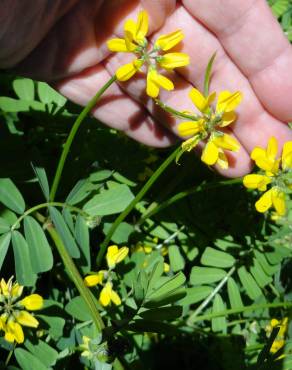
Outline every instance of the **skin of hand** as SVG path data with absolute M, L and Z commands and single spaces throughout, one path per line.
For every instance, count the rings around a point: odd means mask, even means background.
M 136 20 L 139 10 L 144 9 L 149 13 L 150 26 L 149 31 L 150 40 L 155 40 L 159 35 L 181 29 L 186 36 L 179 50 L 189 54 L 192 62 L 188 67 L 177 69 L 171 78 L 175 83 L 175 90 L 171 92 L 161 91 L 160 100 L 178 110 L 195 110 L 187 94 L 193 85 L 203 90 L 204 72 L 209 59 L 216 50 L 217 54 L 209 91 L 240 90 L 243 94 L 243 101 L 237 110 L 238 118 L 229 131 L 240 141 L 241 147 L 240 152 L 228 154 L 230 165 L 228 170 L 217 170 L 224 175 L 230 177 L 242 176 L 250 171 L 252 166 L 248 153 L 256 146 L 265 147 L 270 137 L 275 136 L 279 143 L 279 153 L 284 142 L 292 139 L 292 133 L 286 122 L 292 121 L 292 48 L 272 14 L 265 0 L 147 0 L 136 1 L 122 0 L 59 0 L 53 1 L 37 0 L 30 6 L 24 6 L 21 0 L 5 0 L 0 15 L 1 22 L 4 26 L 0 32 L 0 68 L 12 68 L 20 74 L 47 81 L 53 85 L 68 98 L 81 105 L 85 105 L 90 99 L 110 78 L 118 67 L 133 59 L 132 55 L 117 53 L 113 54 L 108 51 L 106 41 L 114 37 L 123 37 L 123 24 L 128 17 Z M 95 117 L 110 126 L 123 131 L 132 138 L 153 147 L 164 147 L 176 142 L 178 120 L 161 111 L 153 101 L 145 95 L 145 76 L 140 73 L 130 81 L 112 85 L 93 111 Z

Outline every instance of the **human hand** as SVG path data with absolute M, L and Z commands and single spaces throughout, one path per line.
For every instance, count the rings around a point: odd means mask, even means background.
M 185 37 L 181 51 L 188 53 L 191 58 L 191 65 L 178 71 L 175 75 L 176 90 L 172 92 L 162 92 L 159 99 L 179 110 L 192 110 L 193 106 L 188 97 L 188 92 L 193 84 L 202 90 L 204 71 L 211 55 L 217 51 L 210 91 L 230 90 L 243 92 L 244 99 L 238 110 L 239 116 L 237 122 L 230 127 L 242 146 L 239 152 L 230 154 L 231 160 L 230 168 L 226 171 L 218 170 L 229 176 L 240 176 L 250 171 L 251 165 L 248 153 L 256 146 L 265 146 L 270 136 L 275 136 L 280 144 L 292 138 L 292 132 L 284 122 L 292 119 L 292 105 L 288 103 L 292 94 L 292 49 L 269 10 L 265 0 L 239 0 L 235 3 L 231 0 L 185 0 L 178 2 L 173 0 L 115 1 L 102 1 L 82 0 L 71 4 L 72 6 L 49 31 L 47 35 L 31 53 L 16 66 L 19 71 L 54 83 L 63 94 L 78 104 L 85 105 L 96 92 L 110 77 L 120 65 L 130 61 L 129 56 L 119 54 L 111 55 L 106 46 L 106 41 L 117 35 L 122 38 L 124 21 L 128 18 L 136 19 L 138 11 L 142 8 L 146 9 L 150 16 L 150 34 L 155 38 L 161 33 L 166 33 L 179 29 L 183 31 Z M 162 113 L 145 93 L 145 80 L 139 76 L 126 83 L 122 83 L 111 87 L 93 112 L 95 117 L 112 127 L 125 131 L 127 135 L 148 145 L 160 147 L 167 146 L 176 140 L 176 125 L 179 121 Z

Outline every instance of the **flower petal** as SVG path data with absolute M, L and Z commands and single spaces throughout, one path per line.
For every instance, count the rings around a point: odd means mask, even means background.
M 276 187 L 274 187 L 270 190 L 272 190 L 272 202 L 274 207 L 276 211 L 279 216 L 284 216 L 286 212 L 286 204 L 285 199 L 286 197 L 284 192 L 280 190 Z
M 282 168 L 285 169 L 283 170 L 292 169 L 292 141 L 291 141 L 284 143 L 282 154 Z
M 110 51 L 115 52 L 132 52 L 136 49 L 136 45 L 130 42 L 127 45 L 125 39 L 117 38 L 116 38 L 108 41 L 107 42 L 107 46 Z
M 182 146 L 182 148 L 183 152 L 187 151 L 189 152 L 196 147 L 200 140 L 200 136 L 199 135 L 195 135 L 195 136 L 183 142 L 181 146 Z
M 266 153 L 269 160 L 274 161 L 276 158 L 278 150 L 278 146 L 277 139 L 275 137 L 271 137 L 269 140 L 267 147 Z
M 112 288 L 111 283 L 107 282 L 105 286 L 101 291 L 100 293 L 99 300 L 101 304 L 101 305 L 105 307 L 109 305 L 111 301 L 111 294 Z
M 131 19 L 127 19 L 124 25 L 124 34 L 125 40 L 127 47 L 134 41 L 136 41 L 136 36 L 137 26 L 136 22 Z
M 24 334 L 22 328 L 20 324 L 14 321 L 11 321 L 7 323 L 5 333 L 5 339 L 10 342 L 14 342 L 15 341 L 20 344 L 24 342 Z
M 258 167 L 262 169 L 268 173 L 275 174 L 278 172 L 279 166 L 279 160 L 271 159 L 267 156 L 267 152 L 263 149 L 258 147 L 255 147 L 251 153 L 251 159 L 253 159 Z
M 219 154 L 219 151 L 217 146 L 210 140 L 206 145 L 203 151 L 201 158 L 202 161 L 208 165 L 213 165 L 217 162 Z
M 186 137 L 194 135 L 204 131 L 204 120 L 199 120 L 197 121 L 188 121 L 179 123 L 177 128 L 179 136 Z
M 112 302 L 116 305 L 120 305 L 121 304 L 121 300 L 118 294 L 113 290 L 111 290 L 110 298 Z
M 200 112 L 204 113 L 209 106 L 207 97 L 206 99 L 204 96 L 198 89 L 194 88 L 190 90 L 189 95 L 189 96 L 193 103 Z
M 220 124 L 217 126 L 221 127 L 225 127 L 229 125 L 234 122 L 237 118 L 237 114 L 233 111 L 229 112 L 224 112 L 222 116 Z
M 165 69 L 172 69 L 185 66 L 189 64 L 190 63 L 190 59 L 188 55 L 184 53 L 182 53 L 176 52 L 178 53 L 169 53 L 165 54 L 159 58 L 158 62 L 161 67 Z
M 141 66 L 142 66 L 143 62 L 138 60 L 135 60 L 130 63 L 124 65 L 118 68 L 116 72 L 116 76 L 119 81 L 126 81 L 128 80 L 135 75 Z
M 26 311 L 20 311 L 16 313 L 15 312 L 15 317 L 18 323 L 24 326 L 30 327 L 37 328 L 39 324 L 38 320 L 36 318 Z
M 261 213 L 263 213 L 267 211 L 272 205 L 272 189 L 270 189 L 261 196 L 259 200 L 255 203 L 256 210 Z
M 115 266 L 116 262 L 115 261 L 116 254 L 118 253 L 118 247 L 117 245 L 113 245 L 108 247 L 106 257 L 107 263 L 110 268 Z
M 226 155 L 223 150 L 219 148 L 218 159 L 217 158 L 217 163 L 221 168 L 225 170 L 228 169 L 229 165 L 228 160 L 226 156 Z
M 120 248 L 120 249 L 115 245 L 108 247 L 106 258 L 109 269 L 110 268 L 116 267 L 114 266 L 119 263 L 128 255 L 129 249 L 130 248 L 124 247 Z
M 261 191 L 266 191 L 267 187 L 267 185 L 271 183 L 271 178 L 268 177 L 268 176 L 256 174 L 248 174 L 250 175 L 246 175 L 243 179 L 243 183 L 246 188 L 253 189 L 257 189 Z
M 238 141 L 230 135 L 226 134 L 225 134 L 218 136 L 214 136 L 213 139 L 212 139 L 215 145 L 223 149 L 224 149 L 237 152 L 240 148 L 240 145 Z
M 84 282 L 86 286 L 91 287 L 95 286 L 101 283 L 102 283 L 103 278 L 104 276 L 103 272 L 99 271 L 101 272 L 99 272 L 95 274 L 89 275 L 84 278 Z
M 232 93 L 228 91 L 222 91 L 219 95 L 216 110 L 216 112 L 229 112 L 235 110 L 240 103 L 242 99 L 242 94 L 238 91 L 234 93 Z
M 136 32 L 135 39 L 138 42 L 143 42 L 144 39 L 147 34 L 149 25 L 148 14 L 145 10 L 143 10 L 139 12 L 138 16 Z
M 147 73 L 147 84 L 146 91 L 147 95 L 153 98 L 156 98 L 159 94 L 160 87 L 164 88 L 165 90 L 169 91 L 174 89 L 174 86 L 171 80 L 160 74 L 156 71 L 156 70 L 152 69 Z
M 43 298 L 38 294 L 30 294 L 32 295 L 27 296 L 19 302 L 22 306 L 23 306 L 28 310 L 38 310 L 42 308 L 43 306 Z
M 1 292 L 5 297 L 8 297 L 10 295 L 9 288 L 9 284 L 10 278 L 7 284 L 3 278 L 2 278 L 0 282 Z
M 126 258 L 127 254 L 128 256 L 129 248 L 127 247 L 122 247 L 122 249 L 121 247 L 115 257 L 115 263 L 117 264 L 119 263 Z
M 157 46 L 161 49 L 165 51 L 166 51 L 172 48 L 182 41 L 184 37 L 184 35 L 181 30 L 178 30 L 168 34 L 162 35 L 156 40 L 154 47 Z

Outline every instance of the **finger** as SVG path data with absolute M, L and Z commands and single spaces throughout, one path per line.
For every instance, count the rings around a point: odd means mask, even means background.
M 138 141 L 147 145 L 158 147 L 167 147 L 175 141 L 174 137 L 170 132 L 159 125 L 149 116 L 144 108 L 132 99 L 124 94 L 120 89 L 116 83 L 107 90 L 92 112 L 94 117 L 113 128 L 123 131 L 129 136 Z M 85 106 L 88 102 L 96 93 L 111 77 L 103 67 L 100 65 L 91 69 L 72 78 L 69 78 L 61 82 L 56 86 L 61 93 L 76 103 Z
M 244 74 L 248 77 L 257 95 L 266 109 L 279 119 L 285 121 L 292 120 L 292 107 L 291 103 L 292 87 L 292 48 L 272 14 L 266 0 L 239 0 L 235 2 L 231 0 L 183 0 L 183 3 L 192 15 L 201 22 L 218 37 L 225 50 Z
M 96 65 L 104 60 L 109 54 L 106 42 L 116 35 L 122 36 L 124 21 L 130 17 L 136 18 L 138 11 L 142 9 L 141 2 L 135 1 L 119 0 L 121 1 L 81 0 L 64 16 L 60 20 L 40 44 L 22 63 L 17 66 L 17 71 L 22 74 L 27 74 L 37 79 L 43 79 L 47 81 L 62 79 L 66 77 L 80 73 L 85 69 Z M 144 0 L 143 3 L 149 14 L 150 23 L 149 28 L 150 33 L 162 26 L 166 17 L 172 12 L 175 5 L 175 0 L 163 0 L 159 1 L 149 0 Z
M 247 79 L 226 54 L 216 37 L 192 17 L 184 8 L 180 7 L 176 11 L 167 21 L 161 32 L 167 32 L 168 29 L 181 28 L 185 35 L 184 43 L 182 50 L 190 55 L 191 63 L 189 67 L 180 70 L 181 74 L 192 83 L 201 89 L 203 88 L 204 72 L 211 55 L 217 50 L 217 55 L 214 66 L 214 71 L 211 80 L 211 90 L 219 92 L 223 90 L 235 91 L 240 90 L 243 94 L 243 100 L 238 109 L 238 120 L 231 128 L 241 142 L 249 152 L 256 146 L 265 146 L 271 134 L 279 140 L 281 146 L 286 141 L 292 138 L 292 133 L 286 124 L 276 119 L 264 110 Z
M 137 77 L 132 79 L 125 83 L 121 83 L 121 88 L 134 99 L 145 106 L 156 121 L 170 130 L 178 136 L 177 127 L 181 119 L 171 116 L 164 111 L 151 99 L 145 94 L 146 83 L 145 85 L 146 73 L 140 72 Z M 188 99 L 188 93 L 192 86 L 189 82 L 174 73 L 169 76 L 175 84 L 176 90 L 172 93 L 162 90 L 161 89 L 160 97 L 161 101 L 179 111 L 187 110 L 192 111 L 194 107 L 190 99 Z M 230 166 L 228 170 L 223 170 L 218 166 L 216 166 L 217 171 L 227 177 L 239 177 L 251 171 L 251 164 L 249 156 L 244 147 L 241 147 L 238 153 L 228 153 L 228 155 Z M 129 55 L 117 54 L 110 57 L 105 65 L 112 74 L 121 65 L 126 63 L 133 58 Z M 204 146 L 203 143 L 197 147 L 199 152 L 200 152 Z

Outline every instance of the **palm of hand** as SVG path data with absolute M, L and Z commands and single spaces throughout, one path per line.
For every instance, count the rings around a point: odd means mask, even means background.
M 184 32 L 185 37 L 181 50 L 191 56 L 191 66 L 180 70 L 172 78 L 175 82 L 176 90 L 172 92 L 162 92 L 159 99 L 178 110 L 194 110 L 187 93 L 194 84 L 202 91 L 204 71 L 211 55 L 216 51 L 217 55 L 211 85 L 211 91 L 238 90 L 243 91 L 244 99 L 238 111 L 238 121 L 231 127 L 232 132 L 241 143 L 242 147 L 239 152 L 230 154 L 231 166 L 224 174 L 228 176 L 239 176 L 249 172 L 251 164 L 248 153 L 257 145 L 265 146 L 270 136 L 275 136 L 281 145 L 286 141 L 292 139 L 292 132 L 284 122 L 292 119 L 292 105 L 288 103 L 292 92 L 292 49 L 270 12 L 265 0 L 241 0 L 236 2 L 236 7 L 231 0 L 185 0 L 178 2 L 172 0 L 118 1 L 120 2 L 83 0 L 76 3 L 67 14 L 58 21 L 38 47 L 18 66 L 19 70 L 34 76 L 54 82 L 61 92 L 76 103 L 85 105 L 101 86 L 106 82 L 120 65 L 132 60 L 133 56 L 121 54 L 110 55 L 105 42 L 116 35 L 122 38 L 124 19 L 129 18 L 135 19 L 138 9 L 145 8 L 150 15 L 150 28 L 151 38 L 156 38 L 158 34 L 171 32 L 179 28 Z M 163 114 L 151 100 L 145 96 L 145 79 L 139 76 L 129 82 L 111 87 L 94 111 L 96 117 L 110 126 L 123 130 L 130 136 L 149 145 L 160 147 L 167 146 L 176 140 L 176 126 L 178 121 Z

